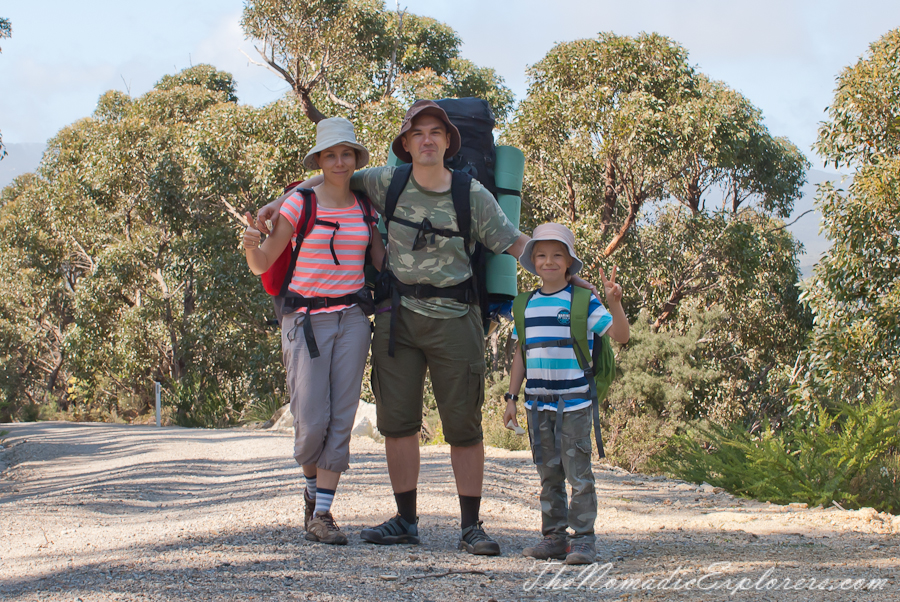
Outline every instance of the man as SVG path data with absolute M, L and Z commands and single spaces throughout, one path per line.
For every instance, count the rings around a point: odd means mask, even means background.
M 484 336 L 478 302 L 456 294 L 473 275 L 461 235 L 422 234 L 425 223 L 446 233 L 458 229 L 451 193 L 452 173 L 444 165 L 444 156 L 453 156 L 460 148 L 460 134 L 443 110 L 433 101 L 419 100 L 408 111 L 391 148 L 399 158 L 412 165 L 411 176 L 399 196 L 394 218 L 389 224 L 388 262 L 399 307 L 390 299 L 382 304 L 376 317 L 372 349 L 372 381 L 376 399 L 378 430 L 385 436 L 387 464 L 398 513 L 380 525 L 362 531 L 361 539 L 376 544 L 418 543 L 416 499 L 420 462 L 419 449 L 425 372 L 429 370 L 446 440 L 451 445 L 451 458 L 461 509 L 461 530 L 459 548 L 476 555 L 499 555 L 501 547 L 484 531 L 479 516 L 484 468 L 484 450 L 480 416 L 484 397 Z M 475 179 L 468 185 L 471 214 L 471 238 L 497 254 L 505 252 L 518 258 L 529 239 L 511 224 L 488 191 Z M 351 188 L 365 192 L 379 212 L 384 212 L 386 195 L 396 168 L 386 167 L 361 170 L 351 178 Z M 257 219 L 261 230 L 267 217 L 277 216 L 278 200 L 262 209 Z M 320 175 L 300 184 L 306 188 L 317 184 Z M 423 296 L 422 289 L 435 296 Z

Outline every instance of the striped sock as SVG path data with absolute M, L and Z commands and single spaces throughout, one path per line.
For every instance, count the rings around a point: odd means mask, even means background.
M 306 489 L 307 497 L 311 500 L 315 500 L 317 497 L 317 477 L 307 477 L 304 475 L 306 485 Z
M 316 513 L 325 513 L 329 512 L 332 505 L 335 493 L 335 490 L 330 490 L 321 488 L 317 490 L 315 510 Z

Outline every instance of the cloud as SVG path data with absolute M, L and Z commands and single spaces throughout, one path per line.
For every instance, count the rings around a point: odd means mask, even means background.
M 199 62 L 212 64 L 221 70 L 228 71 L 234 76 L 237 83 L 237 91 L 240 102 L 259 106 L 273 101 L 283 96 L 289 88 L 286 82 L 267 69 L 250 63 L 247 55 L 258 61 L 258 57 L 251 41 L 244 40 L 244 34 L 240 26 L 241 11 L 234 11 L 219 18 L 207 36 L 195 44 L 191 57 L 195 65 Z

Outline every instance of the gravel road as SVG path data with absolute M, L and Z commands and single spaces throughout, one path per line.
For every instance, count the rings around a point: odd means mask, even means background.
M 352 541 L 344 548 L 305 542 L 302 529 L 302 477 L 290 454 L 292 439 L 288 433 L 240 429 L 210 430 L 98 424 L 33 423 L 0 425 L 7 432 L 0 447 L 0 600 L 396 600 L 448 602 L 458 600 L 766 600 L 789 602 L 813 600 L 890 601 L 900 600 L 899 519 L 867 509 L 856 511 L 786 507 L 738 499 L 709 487 L 626 472 L 595 463 L 599 501 L 597 564 L 578 570 L 522 558 L 521 550 L 539 539 L 538 479 L 527 453 L 488 448 L 482 519 L 505 553 L 499 558 L 476 558 L 456 551 L 458 508 L 447 446 L 423 447 L 419 492 L 421 545 L 377 547 L 359 541 L 359 530 L 384 520 L 395 509 L 386 474 L 383 446 L 367 438 L 353 438 L 351 468 L 339 486 L 333 514 Z

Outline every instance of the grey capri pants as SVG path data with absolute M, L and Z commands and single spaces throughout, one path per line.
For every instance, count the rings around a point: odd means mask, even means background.
M 351 432 L 357 410 L 363 374 L 371 340 L 370 322 L 358 305 L 343 310 L 314 314 L 311 318 L 320 357 L 310 358 L 303 332 L 304 314 L 288 314 L 282 318 L 282 348 L 292 415 L 294 420 L 294 457 L 299 465 L 315 464 L 318 468 L 335 472 L 345 472 L 349 467 L 349 447 Z

